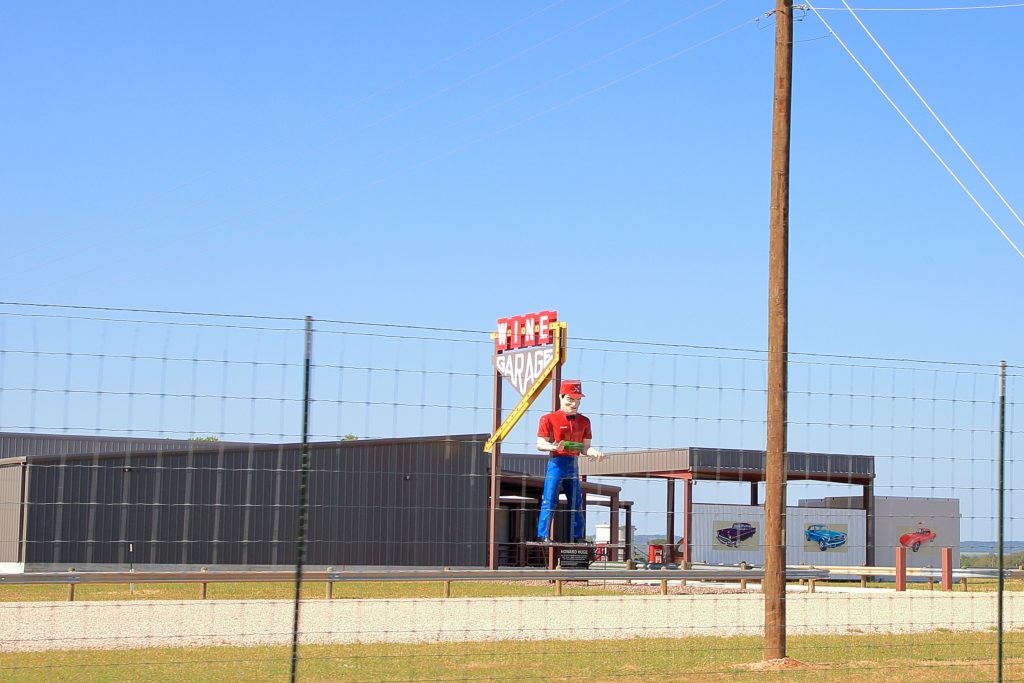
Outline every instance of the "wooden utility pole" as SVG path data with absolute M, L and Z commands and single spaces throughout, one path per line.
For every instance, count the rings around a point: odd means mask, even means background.
M 784 535 L 786 514 L 786 494 L 788 319 L 788 242 L 790 131 L 792 79 L 792 0 L 777 0 L 775 13 L 776 31 L 774 92 L 772 140 L 769 270 L 769 317 L 767 411 L 765 525 L 764 543 L 765 559 L 763 589 L 765 609 L 764 660 L 786 657 L 786 552 Z

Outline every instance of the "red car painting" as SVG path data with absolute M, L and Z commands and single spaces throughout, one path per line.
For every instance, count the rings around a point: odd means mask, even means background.
M 913 552 L 917 552 L 922 544 L 928 542 L 933 541 L 936 537 L 936 533 L 927 528 L 922 526 L 916 531 L 909 532 L 899 537 L 899 542 L 902 546 L 910 548 Z

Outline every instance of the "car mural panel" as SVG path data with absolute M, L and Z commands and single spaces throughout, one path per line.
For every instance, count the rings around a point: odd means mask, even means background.
M 920 526 L 917 529 L 903 534 L 899 537 L 899 543 L 904 547 L 910 548 L 914 552 L 918 552 L 923 544 L 933 542 L 938 535 L 928 527 Z
M 756 526 L 747 522 L 734 522 L 729 526 L 723 526 L 716 529 L 716 540 L 720 544 L 730 548 L 738 548 L 742 545 L 750 545 L 743 542 L 753 538 L 757 532 Z
M 820 551 L 824 552 L 830 549 L 836 549 L 845 546 L 848 536 L 846 532 L 835 529 L 831 529 L 825 524 L 815 523 L 817 524 L 809 524 L 804 530 L 805 539 L 807 543 L 818 547 Z

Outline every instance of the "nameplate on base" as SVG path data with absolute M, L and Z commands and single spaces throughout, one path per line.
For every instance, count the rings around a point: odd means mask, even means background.
M 558 549 L 559 565 L 562 569 L 589 569 L 592 549 L 589 547 L 562 547 Z

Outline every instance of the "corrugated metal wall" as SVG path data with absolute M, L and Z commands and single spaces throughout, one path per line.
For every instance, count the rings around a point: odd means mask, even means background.
M 78 564 L 85 563 L 282 565 L 295 563 L 299 454 L 298 445 L 231 448 L 220 445 L 202 450 L 32 459 L 28 466 L 27 564 Z M 487 457 L 482 451 L 483 436 L 311 444 L 307 563 L 317 565 L 481 566 L 486 559 Z
M 481 450 L 485 437 L 474 440 L 395 441 L 378 445 L 370 441 L 316 449 L 311 460 L 311 501 L 309 563 L 324 565 L 356 565 L 483 566 L 487 556 L 488 465 L 490 456 Z
M 534 477 L 545 477 L 547 467 L 550 456 L 546 454 L 509 454 L 501 453 L 500 469 L 504 472 L 511 472 L 523 474 Z M 582 472 L 582 465 L 584 461 L 582 458 L 580 464 Z
M 0 466 L 0 562 L 19 562 L 19 550 L 21 518 L 22 484 L 22 466 L 19 462 Z
M 263 448 L 241 451 L 214 451 L 111 456 L 42 461 L 38 459 L 29 463 L 27 546 L 25 562 L 45 564 L 108 563 L 204 564 L 209 563 L 240 564 L 273 564 L 294 562 L 295 494 L 297 448 Z M 247 502 L 245 495 L 247 489 L 255 492 Z

